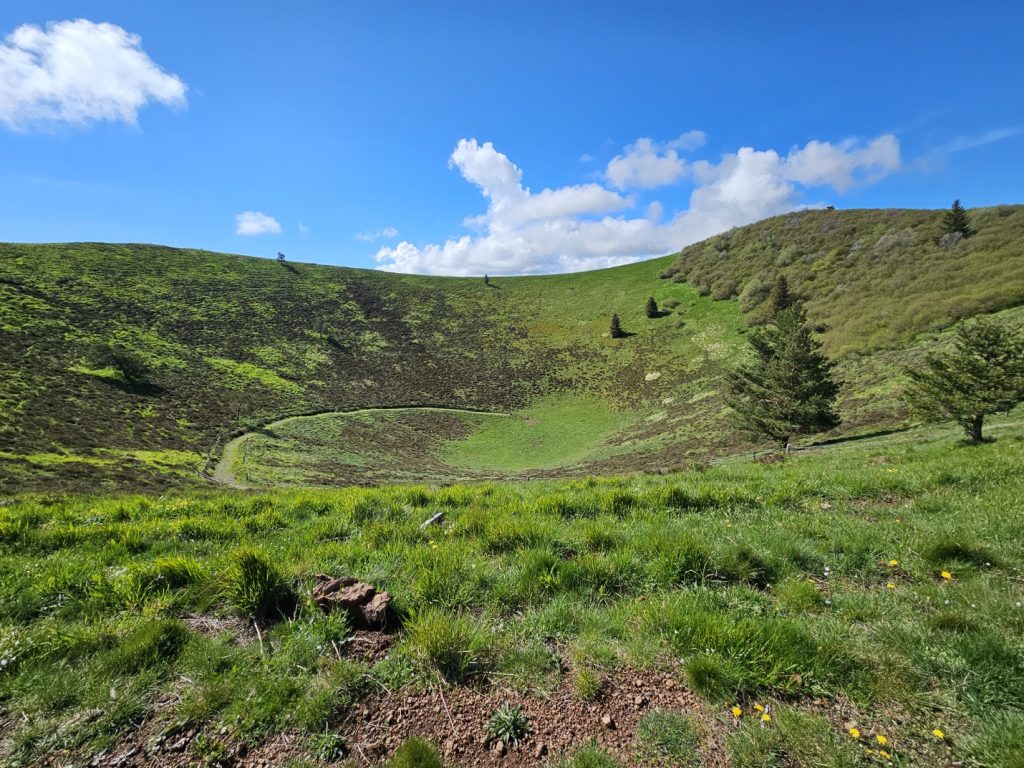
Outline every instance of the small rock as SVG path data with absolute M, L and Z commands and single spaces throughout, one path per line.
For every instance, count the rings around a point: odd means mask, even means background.
M 634 698 L 634 702 L 637 707 L 641 707 L 645 706 L 648 702 L 646 698 L 638 695 Z
M 542 743 L 538 743 L 534 750 L 534 757 L 538 759 L 543 757 L 547 752 L 547 747 L 545 743 L 541 742 Z
M 243 742 L 239 743 L 236 749 L 236 754 L 238 758 L 243 758 L 247 755 L 248 751 L 248 746 Z
M 493 750 L 497 755 L 502 756 L 506 753 L 506 746 L 504 742 L 499 740 L 496 743 Z
M 606 714 L 601 717 L 601 722 L 604 726 L 610 730 L 614 730 L 616 726 L 614 719 L 608 714 Z
M 454 750 L 455 747 L 454 742 L 451 738 L 445 741 L 444 747 L 444 751 L 446 755 L 450 755 Z
M 443 521 L 444 516 L 444 512 L 439 512 L 434 515 L 425 521 L 419 526 L 421 530 L 426 528 L 431 525 L 439 523 Z

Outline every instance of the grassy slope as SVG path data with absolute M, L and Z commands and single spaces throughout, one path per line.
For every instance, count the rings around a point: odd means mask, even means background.
M 883 348 L 910 341 L 921 332 L 943 329 L 961 318 L 1018 305 L 1024 301 L 1024 206 L 1002 206 L 971 211 L 977 234 L 950 247 L 940 246 L 942 212 L 914 210 L 807 211 L 774 218 L 721 235 L 683 249 L 668 274 L 687 280 L 705 295 L 738 296 L 744 309 L 756 322 L 765 292 L 779 274 L 786 275 L 792 287 L 809 298 L 809 314 L 828 328 L 823 337 L 829 353 L 842 354 Z
M 143 726 L 145 737 L 199 731 L 185 742 L 191 763 L 210 762 L 242 740 L 253 747 L 285 731 L 310 755 L 350 738 L 352 708 L 366 700 L 385 709 L 398 707 L 405 692 L 437 683 L 435 663 L 457 678 L 452 659 L 473 658 L 475 673 L 464 683 L 504 701 L 528 704 L 564 680 L 586 697 L 618 671 L 672 676 L 696 693 L 696 704 L 659 741 L 695 743 L 700 752 L 728 754 L 734 768 L 887 764 L 864 753 L 883 734 L 896 765 L 1015 767 L 1024 746 L 1024 524 L 1018 510 L 1024 491 L 1024 435 L 1016 413 L 993 445 L 960 448 L 952 431 L 933 430 L 913 444 L 843 447 L 769 466 L 746 462 L 686 475 L 471 486 L 289 491 L 166 496 L 24 497 L 0 511 L 0 659 L 0 713 L 22 713 L 0 721 L 0 757 L 19 765 L 49 752 L 57 764 L 79 764 Z M 338 656 L 347 630 L 314 612 L 265 628 L 259 644 L 236 614 L 231 563 L 241 547 L 256 547 L 291 586 L 316 573 L 354 574 L 392 592 L 405 619 L 394 651 L 376 664 Z M 770 706 L 774 720 L 765 726 L 757 721 L 752 705 Z M 419 522 L 442 510 L 445 525 L 421 531 Z M 472 748 L 482 735 L 471 727 L 460 734 Z M 729 711 L 735 704 L 747 712 L 737 725 Z M 581 744 L 592 738 L 585 724 L 576 724 Z M 846 732 L 852 722 L 863 734 L 858 742 Z M 639 733 L 632 749 L 652 749 Z M 705 765 L 691 750 L 684 765 Z
M 812 316 L 828 324 L 824 342 L 840 358 L 846 433 L 902 421 L 897 371 L 933 341 L 926 334 L 969 312 L 1018 306 L 1024 298 L 1024 206 L 974 212 L 978 235 L 948 250 L 933 245 L 941 212 L 905 211 L 805 212 L 762 222 L 687 249 L 679 256 L 585 274 L 483 280 L 401 276 L 147 246 L 72 245 L 0 245 L 0 491 L 33 488 L 159 487 L 196 481 L 197 471 L 230 434 L 292 413 L 410 405 L 516 411 L 517 419 L 479 427 L 459 420 L 437 426 L 451 442 L 415 438 L 407 425 L 398 425 L 424 450 L 386 454 L 375 479 L 410 477 L 408 467 L 430 463 L 452 468 L 446 476 L 666 469 L 735 449 L 742 443 L 726 422 L 719 390 L 722 370 L 742 348 L 743 323 L 758 318 L 752 281 L 769 282 L 780 268 L 809 296 Z M 263 452 L 280 479 L 299 477 L 284 465 L 321 464 L 326 479 L 351 471 L 349 440 L 373 444 L 367 426 L 311 422 L 301 425 L 342 440 L 338 449 L 297 432 L 277 456 L 269 443 Z M 142 354 L 152 366 L 152 388 L 136 389 L 91 366 L 86 351 L 92 341 L 115 340 Z M 641 311 L 648 295 L 680 302 L 669 316 L 648 320 Z M 739 303 L 699 296 L 731 280 L 745 291 Z M 634 335 L 618 342 L 604 337 L 612 311 Z M 660 273 L 690 274 L 690 284 L 658 279 Z M 1010 309 L 1011 320 L 1024 322 L 1024 311 Z

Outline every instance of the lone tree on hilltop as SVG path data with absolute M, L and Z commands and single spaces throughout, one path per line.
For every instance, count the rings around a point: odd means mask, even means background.
M 945 214 L 943 220 L 943 235 L 958 234 L 965 238 L 969 237 L 976 232 L 971 225 L 970 218 L 966 210 L 962 206 L 959 200 L 955 200 L 950 209 Z
M 775 315 L 770 324 L 752 332 L 749 338 L 754 355 L 753 360 L 729 373 L 727 402 L 735 413 L 738 426 L 745 431 L 775 441 L 785 453 L 789 452 L 791 440 L 796 436 L 816 433 L 836 427 L 841 421 L 834 408 L 839 386 L 832 377 L 833 363 L 820 353 L 821 344 L 813 338 L 802 302 L 795 301 Z
M 486 273 L 484 276 L 484 281 L 485 285 L 490 285 L 490 280 L 488 275 Z
M 928 421 L 954 421 L 963 428 L 970 443 L 980 443 L 983 439 L 982 431 L 985 415 L 1008 411 L 1024 400 L 1024 336 L 991 319 L 982 318 L 958 326 L 952 352 L 929 354 L 922 365 L 906 371 L 911 383 L 906 392 L 907 403 L 916 414 Z
M 645 313 L 648 318 L 656 318 L 660 314 L 658 305 L 654 297 L 649 297 L 645 306 Z
M 280 263 L 283 263 L 285 260 L 285 254 L 281 252 L 277 252 L 276 260 Z
M 610 324 L 610 329 L 609 331 L 611 338 L 622 338 L 626 335 L 622 328 L 618 315 L 613 313 Z

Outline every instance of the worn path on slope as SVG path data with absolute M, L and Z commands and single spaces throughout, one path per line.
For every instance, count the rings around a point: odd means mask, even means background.
M 461 413 L 509 418 L 513 415 L 508 412 L 498 412 L 483 410 L 429 406 L 394 406 L 392 407 L 364 408 L 360 409 L 331 411 L 289 416 L 263 425 L 258 430 L 269 430 L 298 420 L 316 418 L 327 416 L 343 416 L 378 413 L 391 413 L 405 411 L 428 411 Z M 255 487 L 241 482 L 233 473 L 232 466 L 242 446 L 257 430 L 250 430 L 229 441 L 224 447 L 220 458 L 212 474 L 212 479 L 217 483 L 239 489 L 249 489 Z

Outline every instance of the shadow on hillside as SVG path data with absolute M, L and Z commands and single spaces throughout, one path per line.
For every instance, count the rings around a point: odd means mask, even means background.
M 886 428 L 855 435 L 843 436 L 814 442 L 805 447 L 811 448 L 818 447 L 822 447 L 860 441 L 867 439 L 881 437 L 906 432 L 908 428 L 902 427 L 895 427 L 893 428 Z
M 159 385 L 149 382 L 128 382 L 118 379 L 104 377 L 101 380 L 110 386 L 124 393 L 150 397 L 158 396 L 164 393 L 165 389 Z

